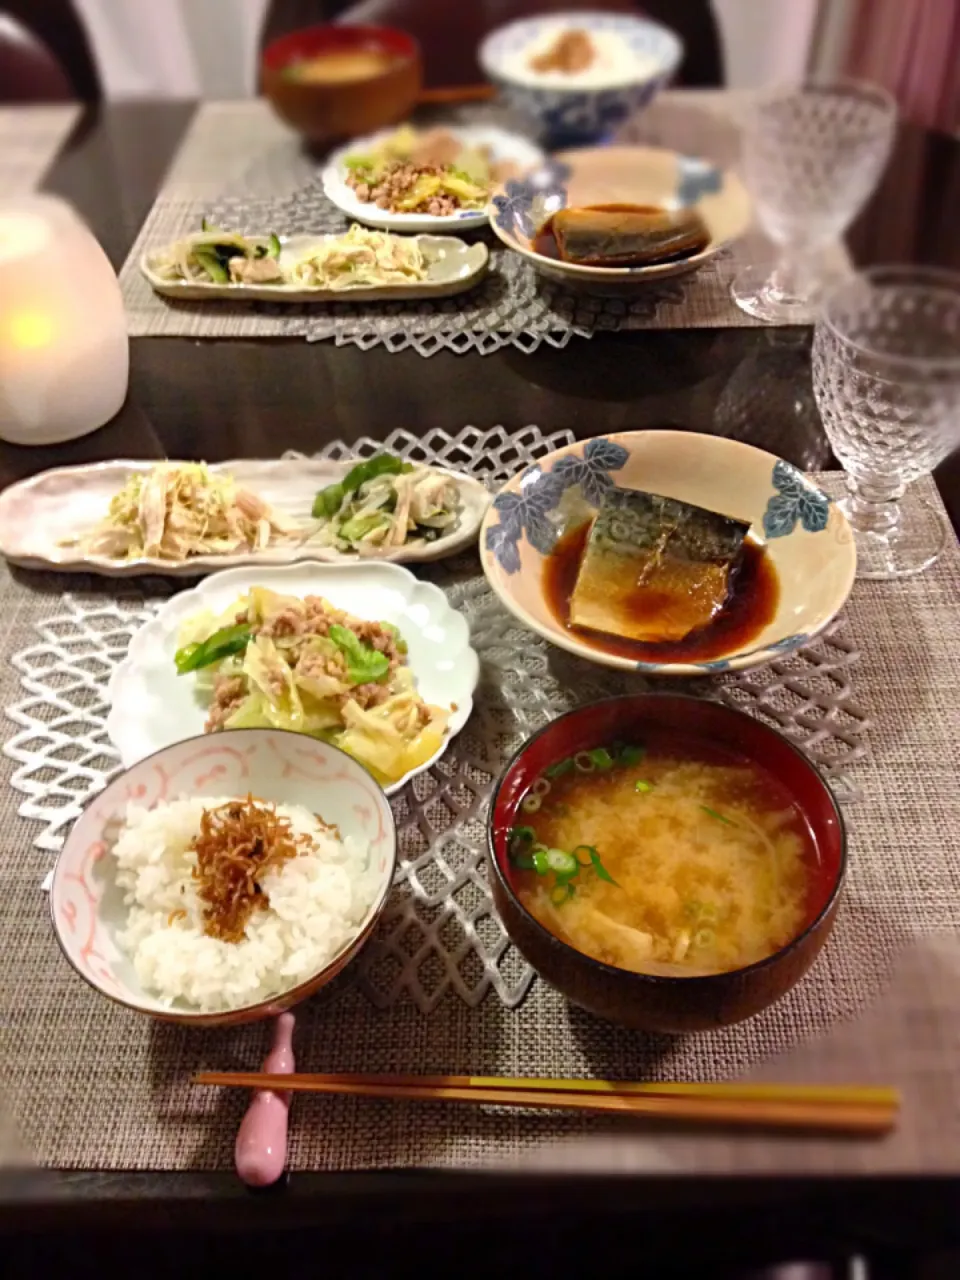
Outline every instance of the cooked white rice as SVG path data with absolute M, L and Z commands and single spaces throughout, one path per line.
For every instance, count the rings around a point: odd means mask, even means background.
M 320 827 L 315 817 L 305 807 L 276 805 L 277 814 L 288 819 L 295 834 L 309 835 L 314 849 L 265 872 L 260 882 L 270 905 L 251 914 L 242 942 L 230 943 L 203 933 L 203 907 L 191 876 L 197 857 L 188 847 L 199 831 L 202 811 L 223 805 L 234 797 L 179 800 L 147 810 L 130 804 L 124 826 L 112 851 L 117 861 L 116 879 L 129 910 L 126 927 L 119 932 L 118 944 L 129 957 L 143 989 L 168 1004 L 185 1004 L 207 1013 L 253 1004 L 290 989 L 322 969 L 354 938 L 376 894 L 379 877 L 369 866 L 368 843 L 352 837 L 339 840 Z M 171 914 L 182 909 L 188 913 L 171 921 Z

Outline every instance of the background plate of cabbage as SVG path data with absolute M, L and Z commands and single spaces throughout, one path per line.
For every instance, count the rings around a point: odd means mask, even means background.
M 341 691 L 298 688 L 277 648 L 280 638 L 240 659 L 245 668 L 245 703 L 240 714 L 245 726 L 265 725 L 311 733 L 342 748 L 366 766 L 390 794 L 438 758 L 469 718 L 480 668 L 464 617 L 453 610 L 441 591 L 398 566 L 381 563 L 342 565 L 304 563 L 279 568 L 230 570 L 208 577 L 197 588 L 173 596 L 133 638 L 127 656 L 114 673 L 109 686 L 107 731 L 126 768 L 169 744 L 203 734 L 212 695 L 213 671 L 177 673 L 176 652 L 235 619 L 237 601 L 252 598 L 259 611 L 283 609 L 277 597 L 317 596 L 360 619 L 385 623 L 396 629 L 406 647 L 406 662 L 392 674 L 387 699 L 369 713 L 331 713 L 350 702 L 336 696 L 369 679 L 360 650 L 348 658 L 350 673 Z M 414 712 L 418 698 L 431 709 L 418 719 Z
M 377 157 L 383 147 L 409 131 L 407 125 L 398 129 L 386 129 L 369 136 L 355 139 L 332 154 L 321 175 L 324 194 L 349 218 L 383 230 L 410 232 L 458 233 L 487 225 L 488 215 L 485 207 L 490 194 L 500 180 L 484 173 L 482 160 L 476 158 L 477 149 L 488 149 L 496 164 L 509 164 L 518 175 L 539 167 L 545 159 L 543 152 L 524 136 L 493 126 L 481 125 L 454 125 L 449 129 L 465 146 L 459 163 L 467 167 L 463 171 L 487 196 L 477 196 L 478 208 L 459 208 L 453 215 L 437 216 L 422 212 L 395 212 L 379 208 L 375 203 L 360 200 L 347 181 L 351 166 L 366 157 Z

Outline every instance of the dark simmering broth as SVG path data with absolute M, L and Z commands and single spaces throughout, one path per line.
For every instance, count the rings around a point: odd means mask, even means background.
M 776 572 L 766 551 L 755 542 L 746 541 L 729 598 L 721 611 L 707 626 L 680 640 L 667 643 L 646 643 L 574 626 L 570 620 L 570 601 L 577 579 L 590 530 L 589 522 L 565 534 L 544 562 L 543 573 L 544 594 L 552 613 L 560 624 L 584 643 L 614 654 L 646 662 L 707 661 L 750 645 L 775 617 L 780 589 Z M 639 610 L 651 607 L 638 592 L 635 607 Z

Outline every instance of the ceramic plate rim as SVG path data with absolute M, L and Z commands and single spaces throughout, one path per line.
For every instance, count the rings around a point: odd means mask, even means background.
M 12 484 L 0 493 L 0 552 L 8 562 L 24 568 L 65 573 L 97 573 L 107 577 L 122 578 L 150 575 L 191 578 L 248 566 L 276 567 L 314 560 L 333 565 L 429 563 L 468 548 L 476 539 L 492 495 L 477 478 L 446 467 L 424 464 L 455 478 L 465 499 L 464 517 L 460 525 L 450 534 L 420 548 L 397 548 L 389 555 L 365 557 L 306 543 L 215 556 L 211 554 L 176 562 L 147 557 L 121 561 L 102 556 L 80 555 L 60 560 L 11 552 L 5 533 L 5 518 L 8 508 L 22 495 L 29 495 L 51 476 L 105 474 L 115 469 L 122 473 L 145 473 L 164 461 L 184 464 L 190 460 L 113 458 L 88 463 L 47 468 Z M 304 459 L 276 458 L 243 458 L 208 464 L 211 471 L 235 473 L 256 465 L 280 472 L 284 468 L 310 466 L 348 469 L 362 458 L 331 460 L 308 457 Z
M 524 625 L 551 644 L 585 660 L 616 669 L 633 671 L 640 675 L 667 678 L 703 678 L 736 670 L 748 669 L 784 657 L 806 646 L 830 625 L 848 601 L 856 577 L 856 547 L 852 535 L 843 545 L 849 548 L 849 562 L 839 599 L 827 617 L 788 648 L 772 648 L 768 645 L 738 653 L 720 655 L 703 663 L 645 663 L 581 643 L 557 626 L 552 630 L 533 617 L 515 598 L 509 597 L 501 590 L 499 575 L 486 571 L 492 555 L 485 546 L 485 536 L 496 507 L 491 504 L 481 526 L 479 548 L 481 563 L 487 583 L 506 609 Z M 729 446 L 759 454 L 773 465 L 783 459 L 754 445 L 727 437 L 667 429 L 644 429 L 640 430 L 604 433 L 602 438 L 620 444 L 624 437 L 651 436 L 701 439 L 723 448 Z M 540 469 L 584 445 L 590 440 L 578 440 L 536 460 L 535 466 Z M 527 466 L 502 485 L 493 499 L 504 493 L 514 493 L 522 477 L 531 469 Z M 849 530 L 849 522 L 840 508 L 832 503 L 843 525 Z M 711 670 L 710 663 L 723 660 L 723 671 Z
M 469 720 L 480 675 L 479 658 L 472 644 L 469 626 L 464 615 L 456 610 L 439 587 L 418 578 L 403 566 L 386 562 L 331 564 L 318 561 L 300 561 L 294 564 L 265 566 L 267 574 L 282 578 L 304 570 L 312 564 L 322 574 L 366 573 L 370 569 L 400 575 L 398 582 L 407 583 L 411 595 L 419 591 L 442 603 L 452 640 L 460 639 L 459 655 L 464 678 L 464 692 L 455 695 L 457 710 L 451 713 L 441 745 L 433 756 L 395 782 L 385 785 L 378 783 L 387 796 L 397 793 L 414 777 L 424 772 L 439 760 Z M 190 612 L 202 607 L 205 593 L 216 593 L 231 575 L 248 579 L 252 566 L 237 566 L 206 576 L 195 586 L 165 599 L 156 612 L 132 635 L 126 654 L 111 673 L 106 690 L 108 709 L 104 724 L 109 741 L 120 757 L 124 770 L 131 768 L 145 757 L 129 759 L 125 753 L 127 749 L 116 736 L 120 715 L 117 704 L 118 692 L 135 677 L 144 651 L 164 639 L 169 623 L 182 622 Z M 317 591 L 320 595 L 324 589 L 318 580 Z M 212 735 L 201 735 L 208 742 Z

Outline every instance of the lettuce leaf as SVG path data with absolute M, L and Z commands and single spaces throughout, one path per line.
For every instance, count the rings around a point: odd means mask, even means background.
M 351 682 L 357 684 L 382 681 L 389 674 L 389 660 L 384 654 L 366 645 L 349 629 L 339 624 L 332 624 L 329 629 L 329 637 L 337 646 L 345 657 Z

